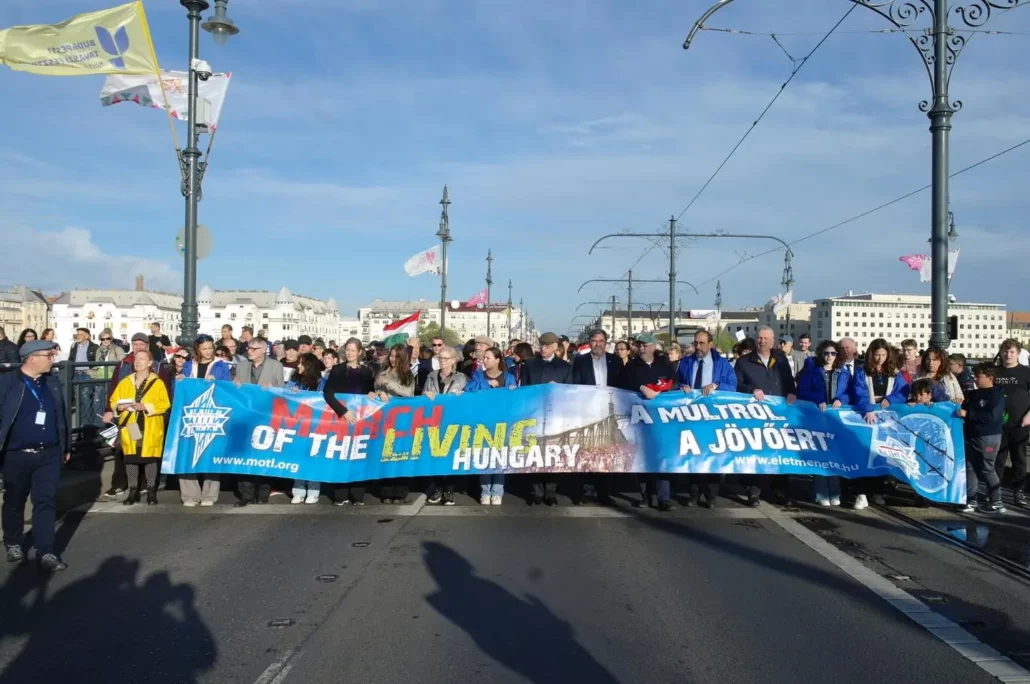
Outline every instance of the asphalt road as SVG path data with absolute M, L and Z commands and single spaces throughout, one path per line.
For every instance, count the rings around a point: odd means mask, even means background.
M 529 509 L 514 502 L 490 511 L 468 502 L 456 508 L 269 506 L 236 511 L 167 505 L 67 515 L 60 533 L 70 570 L 43 584 L 32 565 L 0 567 L 0 684 L 34 682 L 206 682 L 260 684 L 352 682 L 721 682 L 992 682 L 993 678 L 761 514 L 726 505 L 716 511 L 680 510 L 670 514 L 587 508 Z

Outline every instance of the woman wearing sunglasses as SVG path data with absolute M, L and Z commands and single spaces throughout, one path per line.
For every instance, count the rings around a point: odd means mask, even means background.
M 823 412 L 828 408 L 837 409 L 848 403 L 847 392 L 850 376 L 843 364 L 843 359 L 833 341 L 823 341 L 817 349 L 815 357 L 807 359 L 797 384 L 797 398 L 817 404 Z M 840 506 L 840 476 L 814 476 L 816 502 L 823 506 Z
M 206 379 L 211 381 L 215 380 L 232 381 L 230 364 L 224 360 L 216 357 L 214 339 L 209 335 L 203 334 L 198 336 L 194 345 L 192 358 L 185 363 L 182 374 L 184 378 L 197 378 Z
M 125 358 L 125 353 L 118 345 L 114 344 L 112 330 L 106 327 L 100 334 L 99 338 L 100 344 L 97 350 L 96 357 L 96 362 L 104 362 L 121 361 Z M 116 366 L 100 366 L 95 369 L 95 377 L 99 379 L 109 380 L 113 377 Z

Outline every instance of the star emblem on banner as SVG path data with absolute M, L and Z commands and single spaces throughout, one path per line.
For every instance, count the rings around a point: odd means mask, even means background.
M 232 409 L 228 407 L 221 407 L 216 404 L 213 397 L 215 386 L 213 385 L 183 409 L 181 437 L 195 439 L 195 447 L 191 466 L 196 467 L 203 454 L 216 437 L 225 435 L 225 425 L 229 420 Z

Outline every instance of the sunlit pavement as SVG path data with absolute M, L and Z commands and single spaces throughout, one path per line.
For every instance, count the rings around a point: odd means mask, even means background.
M 895 564 L 910 564 L 907 592 L 918 595 L 924 585 L 954 598 L 943 607 L 953 610 L 966 595 L 1014 642 L 1027 639 L 1025 593 L 937 542 L 904 535 L 896 524 L 871 511 L 748 509 L 722 497 L 715 511 L 681 507 L 669 514 L 631 508 L 632 493 L 620 498 L 614 508 L 595 506 L 530 507 L 510 495 L 502 507 L 484 507 L 464 496 L 456 507 L 426 506 L 422 497 L 409 506 L 341 507 L 279 503 L 233 510 L 229 494 L 216 507 L 183 509 L 172 492 L 162 492 L 160 507 L 99 504 L 65 517 L 60 534 L 70 570 L 43 584 L 32 564 L 0 568 L 0 682 L 61 681 L 106 682 L 408 682 L 412 680 L 503 682 L 953 682 L 999 681 L 856 577 L 902 573 Z M 849 563 L 833 562 L 810 544 L 823 539 L 848 554 Z M 804 542 L 798 535 L 822 525 L 815 542 Z M 1015 653 L 1005 642 L 995 660 Z M 989 644 L 965 650 L 988 655 Z

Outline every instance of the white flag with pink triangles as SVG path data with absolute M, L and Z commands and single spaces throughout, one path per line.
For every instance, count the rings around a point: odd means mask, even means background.
M 163 109 L 166 98 L 170 113 L 175 119 L 186 120 L 188 108 L 188 73 L 180 71 L 162 71 L 160 84 L 155 74 L 145 75 L 112 74 L 105 79 L 100 95 L 102 105 L 107 106 L 124 102 L 131 102 L 147 107 Z M 205 81 L 199 81 L 198 97 L 206 101 L 206 105 L 199 108 L 198 123 L 209 127 L 212 131 L 216 129 L 231 77 L 231 73 L 214 73 Z M 163 96 L 161 82 L 164 86 Z

